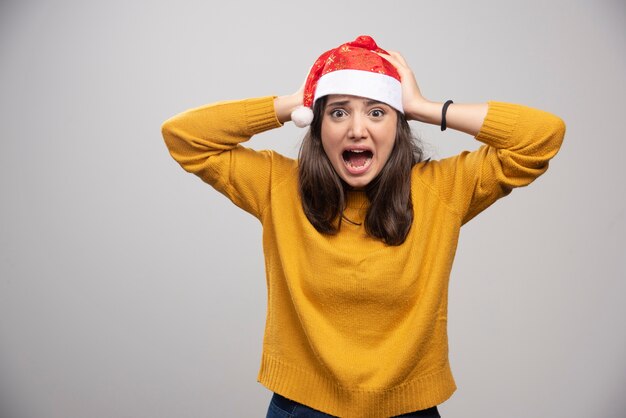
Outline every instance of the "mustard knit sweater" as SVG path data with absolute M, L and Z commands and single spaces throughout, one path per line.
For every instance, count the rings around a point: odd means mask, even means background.
M 456 388 L 448 360 L 447 319 L 448 282 L 461 226 L 515 187 L 525 186 L 547 170 L 549 161 L 558 151 L 566 130 L 562 120 L 549 113 L 519 105 L 489 102 L 488 114 L 476 139 L 485 144 L 477 150 L 438 161 L 420 162 L 412 170 L 413 225 L 404 244 L 392 247 L 366 235 L 364 226 L 343 222 L 339 234 L 332 236 L 318 233 L 305 217 L 298 192 L 297 161 L 271 151 L 255 151 L 239 145 L 255 134 L 281 126 L 275 114 L 272 97 L 216 103 L 187 111 L 166 121 L 161 129 L 171 155 L 186 170 L 195 174 L 262 222 L 268 294 L 268 308 L 259 381 L 274 392 L 329 414 L 342 417 L 371 418 L 389 417 L 437 405 L 449 398 Z M 350 192 L 345 216 L 356 223 L 362 223 L 368 203 L 363 192 Z

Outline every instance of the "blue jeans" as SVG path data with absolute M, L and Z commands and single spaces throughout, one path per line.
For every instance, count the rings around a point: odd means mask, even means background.
M 278 394 L 274 393 L 270 403 L 266 418 L 333 418 L 333 416 L 313 409 L 294 401 L 288 399 Z M 401 415 L 391 418 L 411 418 L 415 417 L 428 418 L 440 418 L 437 408 L 436 406 L 431 408 Z

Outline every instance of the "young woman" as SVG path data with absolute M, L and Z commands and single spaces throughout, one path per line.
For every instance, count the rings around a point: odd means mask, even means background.
M 314 64 L 303 87 L 292 95 L 215 103 L 181 113 L 165 122 L 161 130 L 171 154 L 186 171 L 191 171 L 262 222 L 268 292 L 268 311 L 259 381 L 275 393 L 266 417 L 440 417 L 436 406 L 450 397 L 456 388 L 448 360 L 447 331 L 447 294 L 449 277 L 461 226 L 515 187 L 527 185 L 548 169 L 548 161 L 557 153 L 566 130 L 563 121 L 552 114 L 519 105 L 494 102 L 475 104 L 438 103 L 424 99 L 412 72 L 400 54 L 381 50 L 371 37 L 363 36 L 322 54 Z M 435 124 L 468 133 L 484 144 L 480 149 L 437 161 L 423 161 L 406 120 Z M 272 151 L 256 151 L 240 146 L 255 134 L 281 126 L 292 119 L 299 127 L 311 124 L 296 161 Z

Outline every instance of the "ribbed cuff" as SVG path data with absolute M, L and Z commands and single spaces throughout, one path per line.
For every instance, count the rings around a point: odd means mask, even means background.
M 491 145 L 497 148 L 505 148 L 508 144 L 513 132 L 517 125 L 520 113 L 519 106 L 512 104 L 492 101 L 488 101 L 488 113 L 479 132 L 475 138 L 480 141 L 486 144 Z
M 282 125 L 278 120 L 274 108 L 274 96 L 266 96 L 268 97 L 254 98 L 245 100 L 245 105 L 246 119 L 248 122 L 248 131 L 251 136 L 262 132 L 282 126 Z

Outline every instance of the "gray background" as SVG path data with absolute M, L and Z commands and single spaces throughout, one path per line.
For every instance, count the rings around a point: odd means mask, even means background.
M 323 51 L 362 34 L 372 34 L 382 47 L 401 51 L 412 66 L 425 96 L 437 101 L 480 102 L 491 99 L 525 104 L 554 112 L 568 123 L 565 144 L 545 176 L 501 201 L 464 227 L 450 286 L 450 357 L 459 389 L 440 409 L 444 417 L 584 417 L 623 418 L 626 414 L 625 237 L 626 233 L 624 108 L 626 63 L 626 8 L 623 1 L 272 2 L 2 1 L 0 8 L 0 320 L 0 414 L 1 418 L 264 417 L 270 393 L 256 382 L 265 316 L 265 285 L 259 223 L 177 165 L 168 154 L 160 135 L 160 123 L 178 112 L 213 101 L 292 92 L 299 86 L 313 60 Z M 479 146 L 466 135 L 414 123 L 436 158 Z M 257 136 L 250 144 L 253 148 L 273 148 L 294 157 L 303 131 L 291 126 Z

